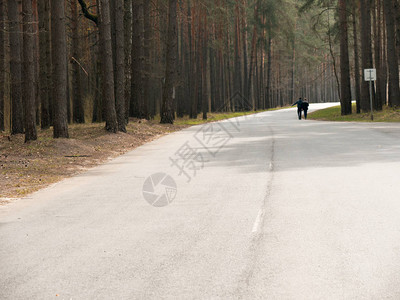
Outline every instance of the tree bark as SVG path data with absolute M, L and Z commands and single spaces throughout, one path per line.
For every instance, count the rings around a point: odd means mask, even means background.
M 251 100 L 255 97 L 252 94 L 252 85 L 253 87 L 252 79 L 255 66 L 255 62 L 257 47 L 257 24 L 255 23 L 254 25 L 251 46 L 250 64 L 248 78 L 247 88 L 248 88 L 246 92 L 247 94 L 248 101 L 250 101 L 254 102 L 254 109 L 256 110 L 258 109 L 258 105 L 256 100 Z M 260 4 L 260 0 L 257 0 L 255 4 L 254 13 L 254 17 L 257 21 L 258 17 L 258 8 Z
M 197 36 L 193 33 L 194 41 L 194 57 L 193 55 L 194 63 L 194 69 L 195 71 L 193 75 L 194 81 L 194 103 L 195 107 L 194 109 L 195 113 L 194 118 L 197 118 L 199 107 L 199 105 L 201 110 L 202 100 L 202 96 L 203 92 L 202 87 L 202 78 L 201 63 L 203 55 L 202 40 L 201 32 L 202 22 L 200 11 L 198 7 L 197 16 Z
M 372 52 L 371 37 L 371 0 L 360 0 L 361 10 L 361 35 L 362 57 L 362 69 L 369 69 L 373 68 Z M 361 110 L 364 112 L 370 112 L 370 103 L 369 82 L 362 80 L 361 97 Z M 373 92 L 374 96 L 374 89 Z
M 45 15 L 45 22 L 46 42 L 46 47 L 47 69 L 47 82 L 48 92 L 47 90 L 48 96 L 48 110 L 49 126 L 53 125 L 54 115 L 54 103 L 52 93 L 53 80 L 52 77 L 52 64 L 51 41 L 51 17 L 50 12 L 51 14 L 50 0 L 46 0 L 48 5 L 47 8 L 47 12 Z
M 125 113 L 126 125 L 129 121 L 129 107 L 131 96 L 131 76 L 132 78 L 131 69 L 131 58 L 132 36 L 132 0 L 124 0 L 124 41 L 125 47 L 124 45 L 125 57 Z
M 5 130 L 4 119 L 4 100 L 5 94 L 4 90 L 5 86 L 5 40 L 4 36 L 5 28 L 5 4 L 3 0 L 0 0 L 0 131 L 4 131 Z
M 33 17 L 32 0 L 22 0 L 23 26 L 23 72 L 24 76 L 23 89 L 24 109 L 25 115 L 25 142 L 33 141 L 37 139 L 36 124 L 35 90 L 34 82 L 34 58 L 32 50 L 34 46 L 34 34 Z
M 144 55 L 144 61 L 143 84 L 143 90 L 144 112 L 145 119 L 149 119 L 149 109 L 150 87 L 151 63 L 150 58 L 151 36 L 150 12 L 150 1 L 144 1 L 143 4 L 144 28 L 144 45 L 143 49 Z
M 394 0 L 394 12 L 396 12 L 398 13 L 394 15 L 396 24 L 396 41 L 397 51 L 399 64 L 400 66 L 400 0 Z
M 267 59 L 268 59 L 267 66 L 267 82 L 264 99 L 265 99 L 264 105 L 262 107 L 263 109 L 268 108 L 266 109 L 271 108 L 272 101 L 270 96 L 271 92 L 272 63 L 272 41 L 271 32 L 269 32 L 268 35 L 268 50 Z M 263 85 L 262 84 L 261 89 L 263 89 Z
M 103 90 L 103 97 L 105 112 L 106 126 L 106 130 L 113 133 L 116 133 L 118 129 L 117 117 L 115 107 L 114 82 L 113 57 L 112 48 L 111 25 L 110 11 L 109 0 L 100 0 L 100 20 L 99 24 L 100 34 L 100 41 L 101 49 L 100 53 L 102 64 L 101 69 L 102 67 L 103 80 L 102 78 Z
M 21 53 L 20 22 L 18 4 L 16 0 L 8 0 L 9 33 L 10 49 L 10 93 L 12 110 L 11 115 L 12 122 L 11 129 L 11 134 L 19 134 L 24 133 L 24 123 L 22 97 L 22 87 L 21 82 L 22 78 Z
M 33 20 L 34 43 L 33 50 L 32 48 L 34 60 L 34 82 L 35 104 L 35 110 L 36 108 L 35 116 L 36 120 L 35 121 L 36 125 L 40 125 L 40 101 L 39 78 L 39 29 L 38 22 L 39 24 L 38 9 L 38 0 L 32 0 Z
M 247 102 L 251 103 L 251 99 L 249 99 L 249 95 L 247 94 L 248 88 L 248 79 L 247 81 L 249 71 L 248 70 L 248 45 L 247 41 L 248 37 L 247 30 L 247 17 L 246 8 L 248 4 L 246 0 L 242 0 L 242 10 L 241 8 L 242 14 L 242 19 L 241 24 L 242 24 L 241 28 L 242 36 L 243 58 L 243 96 L 246 98 Z
M 51 59 L 48 55 L 50 54 L 50 47 L 49 42 L 50 40 L 48 36 L 50 34 L 49 29 L 50 28 L 49 19 L 50 5 L 49 0 L 38 0 L 39 20 L 39 90 L 41 105 L 41 128 L 46 129 L 50 127 L 50 118 L 49 103 L 50 97 L 49 93 L 50 87 L 48 78 L 50 73 Z
M 360 86 L 361 84 L 360 79 L 360 75 L 359 54 L 359 46 L 358 37 L 356 7 L 356 3 L 352 3 L 352 14 L 353 36 L 354 46 L 353 44 L 354 50 L 354 62 L 355 84 L 355 88 L 356 108 L 356 112 L 359 113 L 361 112 L 360 100 L 361 96 Z
M 53 127 L 53 134 L 54 138 L 69 138 L 68 130 L 67 89 L 67 61 L 66 59 L 67 55 L 65 17 L 65 10 L 64 1 L 58 0 L 53 0 L 51 4 L 51 42 L 52 46 L 53 84 L 54 118 Z
M 392 0 L 384 0 L 384 7 L 386 23 L 387 39 L 387 61 L 389 72 L 389 104 L 394 107 L 400 107 L 400 98 L 399 79 L 398 56 L 396 47 L 395 42 L 395 18 L 393 2 Z
M 376 87 L 376 92 L 375 96 L 374 109 L 379 111 L 382 110 L 382 101 L 383 103 L 381 88 L 382 90 L 382 83 L 383 78 L 381 62 L 381 51 L 382 53 L 381 44 L 381 38 L 380 34 L 381 30 L 380 21 L 380 1 L 376 0 L 375 5 L 373 9 L 373 28 L 374 44 L 374 48 L 375 66 L 377 74 Z
M 81 46 L 79 34 L 79 17 L 77 3 L 75 0 L 70 0 L 71 12 L 72 18 L 71 22 L 72 38 L 72 56 L 71 60 L 72 68 L 73 97 L 73 121 L 76 123 L 85 123 L 85 117 L 83 101 L 82 86 L 81 78 L 80 61 Z
M 125 103 L 125 52 L 124 45 L 125 47 L 124 38 L 124 0 L 115 0 L 114 18 L 115 26 L 115 68 L 115 97 L 117 118 L 118 126 L 118 130 L 122 132 L 126 132 L 126 128 Z
M 194 57 L 195 59 L 194 42 L 194 26 L 193 22 L 192 13 L 191 1 L 188 0 L 187 4 L 188 8 L 187 15 L 188 37 L 189 47 L 189 67 L 188 65 L 189 73 L 189 84 L 190 90 L 189 88 L 190 110 L 190 119 L 197 119 L 197 98 L 193 90 L 195 86 L 195 76 L 194 72 L 195 68 Z
M 292 61 L 291 68 L 291 76 L 290 95 L 290 102 L 295 102 L 295 94 L 294 96 L 295 88 L 295 80 L 296 62 L 296 38 L 295 33 L 292 38 L 292 54 L 291 63 Z M 297 24 L 295 24 L 295 29 L 296 31 Z
M 145 117 L 144 112 L 143 85 L 143 57 L 144 59 L 143 48 L 143 0 L 133 0 L 132 7 L 133 15 L 132 50 L 131 58 L 132 64 L 132 77 L 131 96 L 130 115 L 140 119 Z
M 173 104 L 174 85 L 176 72 L 175 71 L 176 62 L 177 44 L 177 4 L 176 0 L 169 0 L 169 8 L 168 27 L 167 50 L 166 61 L 165 82 L 163 92 L 163 100 L 161 114 L 161 123 L 168 123 L 173 124 L 174 115 Z
M 202 16 L 203 20 L 202 29 L 200 33 L 202 36 L 202 41 L 201 45 L 203 54 L 201 59 L 201 63 L 202 85 L 202 114 L 203 114 L 202 118 L 203 120 L 207 120 L 207 113 L 209 108 L 208 105 L 208 86 L 207 81 L 208 83 L 207 74 L 207 53 L 208 43 L 207 20 L 207 13 L 205 9 L 203 7 L 203 11 Z
M 242 94 L 242 78 L 241 57 L 241 53 L 240 49 L 241 49 L 240 45 L 241 41 L 240 34 L 241 33 L 240 26 L 240 13 L 239 4 L 240 6 L 239 0 L 236 0 L 235 13 L 235 20 L 234 24 L 235 28 L 234 35 L 234 91 L 239 93 Z
M 351 94 L 350 73 L 350 69 L 348 47 L 348 29 L 346 0 L 339 0 L 338 5 L 339 9 L 339 13 L 340 25 L 339 23 L 340 31 L 340 58 L 341 80 L 341 95 L 340 99 L 341 101 L 341 114 L 344 115 L 352 114 Z

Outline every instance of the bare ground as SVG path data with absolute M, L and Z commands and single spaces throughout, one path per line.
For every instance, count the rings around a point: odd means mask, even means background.
M 125 153 L 141 145 L 171 132 L 187 127 L 187 125 L 162 125 L 154 121 L 146 121 L 132 120 L 127 127 L 127 133 L 110 134 L 105 131 L 103 124 L 93 124 L 71 125 L 69 129 L 70 139 L 52 139 L 52 130 L 38 131 L 38 140 L 30 143 L 24 143 L 24 135 L 0 136 L 0 205 L 4 205 L 61 180 L 79 173 L 87 169 L 100 164 L 110 159 Z

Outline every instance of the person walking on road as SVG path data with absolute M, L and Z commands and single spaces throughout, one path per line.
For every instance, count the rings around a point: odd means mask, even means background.
M 307 119 L 307 115 L 309 104 L 307 101 L 306 97 L 302 103 L 302 109 L 304 112 L 304 118 Z
M 297 112 L 299 120 L 301 120 L 302 111 L 302 107 L 303 101 L 301 97 L 300 97 L 298 101 L 297 101 L 291 106 L 295 106 L 297 103 Z

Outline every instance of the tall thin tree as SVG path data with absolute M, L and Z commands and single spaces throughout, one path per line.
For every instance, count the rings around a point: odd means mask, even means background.
M 341 103 L 341 115 L 347 115 L 352 113 L 351 95 L 350 73 L 350 69 L 348 47 L 348 28 L 347 13 L 346 0 L 339 0 L 338 4 L 340 24 L 339 23 L 340 33 L 340 59 L 341 81 L 341 93 L 340 97 Z
M 360 78 L 360 74 L 359 53 L 359 43 L 358 39 L 357 18 L 356 3 L 352 3 L 352 17 L 353 33 L 353 37 L 354 59 L 354 66 L 355 88 L 356 110 L 357 114 L 361 112 L 360 100 L 361 96 L 360 84 L 361 86 Z
M 151 9 L 150 8 L 150 1 L 143 1 L 143 9 L 144 23 L 143 21 L 144 28 L 144 32 L 143 51 L 144 56 L 143 79 L 143 91 L 144 109 L 145 119 L 149 119 L 150 88 L 151 88 L 150 84 L 151 68 L 150 53 L 151 49 L 151 32 L 152 30 L 150 20 Z
M 174 101 L 174 85 L 176 78 L 175 79 L 176 74 L 175 70 L 177 58 L 177 0 L 169 0 L 168 28 L 166 61 L 165 82 L 163 90 L 163 98 L 161 114 L 161 123 L 168 123 L 173 124 L 174 118 L 173 99 Z
M 131 72 L 132 76 L 131 87 L 130 115 L 137 118 L 144 118 L 145 116 L 144 110 L 143 79 L 143 49 L 143 20 L 143 0 L 132 0 L 132 20 L 133 24 L 132 39 L 131 66 Z
M 5 86 L 5 38 L 4 34 L 5 30 L 5 4 L 3 0 L 0 0 L 0 131 L 4 131 L 5 127 L 4 124 L 4 100 L 5 94 L 4 90 Z
M 114 80 L 113 60 L 112 45 L 111 26 L 111 22 L 109 0 L 100 0 L 100 21 L 99 26 L 100 42 L 102 51 L 101 60 L 102 64 L 103 84 L 103 97 L 105 113 L 106 125 L 106 130 L 113 133 L 116 133 L 118 129 L 117 117 L 115 107 Z
M 394 0 L 384 0 L 384 9 L 386 22 L 387 40 L 387 60 L 389 72 L 389 103 L 391 106 L 398 107 L 400 106 L 400 100 L 399 77 L 399 70 L 397 60 L 398 62 L 398 56 L 396 47 L 395 42 L 395 21 Z
M 11 134 L 19 134 L 24 133 L 23 104 L 22 103 L 22 86 L 21 82 L 22 78 L 21 51 L 20 19 L 20 15 L 17 0 L 8 0 L 9 35 L 10 53 L 10 78 L 11 116 Z
M 22 93 L 24 101 L 25 123 L 25 143 L 37 139 L 36 122 L 35 92 L 34 70 L 35 66 L 33 51 L 32 51 L 34 44 L 34 33 L 32 0 L 23 0 L 22 3 L 23 25 L 23 71 L 24 77 Z
M 69 138 L 68 127 L 67 98 L 67 62 L 66 27 L 65 8 L 64 1 L 60 0 L 53 0 L 51 4 L 51 45 L 52 43 L 53 87 L 54 115 L 53 134 L 54 138 Z
M 124 41 L 125 47 L 124 45 L 125 53 L 125 111 L 126 125 L 129 121 L 129 107 L 131 96 L 130 98 L 131 92 L 131 58 L 132 36 L 132 10 L 131 12 L 132 4 L 132 0 L 124 0 Z
M 360 0 L 360 8 L 361 12 L 360 17 L 361 23 L 361 37 L 362 59 L 362 69 L 369 69 L 373 68 L 372 48 L 371 33 L 371 0 Z M 362 82 L 361 97 L 361 103 L 360 101 L 362 111 L 366 112 L 370 111 L 370 100 L 369 85 L 367 81 L 363 80 Z M 374 96 L 374 89 L 373 94 Z
M 73 90 L 72 94 L 73 114 L 73 121 L 76 123 L 85 123 L 85 116 L 82 90 L 81 71 L 80 61 L 81 55 L 81 38 L 79 32 L 79 16 L 77 4 L 76 0 L 70 0 L 71 16 L 72 46 L 72 55 L 71 59 L 72 69 L 72 76 Z
M 116 109 L 118 125 L 118 130 L 122 132 L 126 132 L 126 128 L 125 103 L 125 69 L 124 28 L 124 0 L 115 0 L 114 16 L 115 28 L 115 73 L 115 93 Z
M 49 81 L 48 79 L 51 68 L 50 45 L 49 30 L 50 26 L 49 21 L 50 15 L 50 5 L 49 0 L 38 0 L 39 20 L 39 90 L 41 105 L 41 128 L 46 129 L 50 127 L 50 106 L 49 108 L 50 94 L 49 92 L 50 88 Z
M 382 53 L 381 44 L 381 38 L 380 34 L 381 30 L 380 21 L 380 7 L 381 5 L 379 0 L 375 0 L 374 3 L 372 15 L 373 17 L 373 38 L 374 48 L 373 46 L 374 52 L 374 60 L 377 76 L 375 83 L 375 90 L 376 88 L 374 107 L 375 110 L 382 110 L 382 94 L 381 90 L 383 77 L 381 63 L 381 51 Z

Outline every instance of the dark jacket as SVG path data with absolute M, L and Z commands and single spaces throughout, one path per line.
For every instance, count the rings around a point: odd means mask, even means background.
M 295 106 L 297 104 L 298 109 L 301 109 L 302 107 L 303 102 L 300 98 L 299 100 L 295 102 L 292 106 Z
M 308 110 L 309 104 L 309 103 L 304 101 L 302 104 L 301 108 L 304 110 Z

